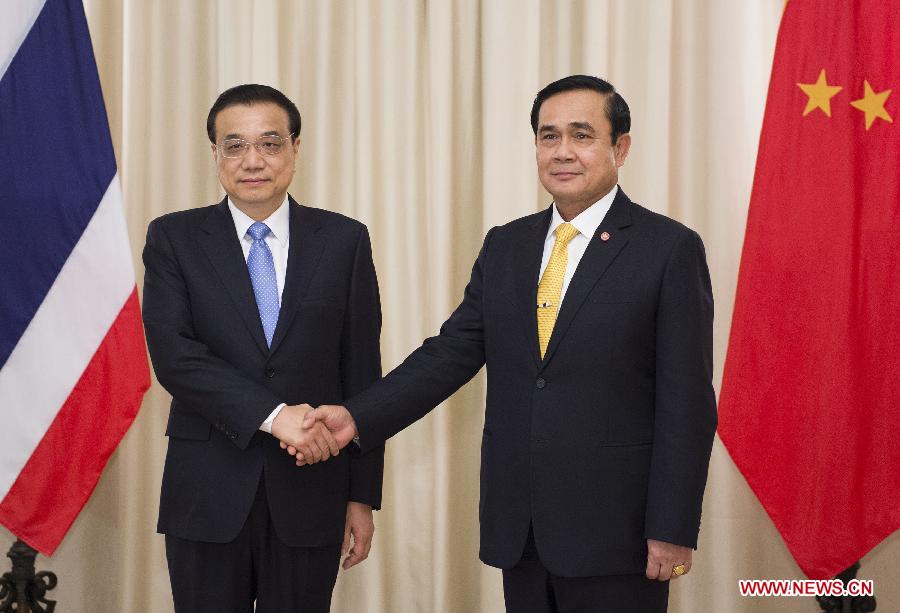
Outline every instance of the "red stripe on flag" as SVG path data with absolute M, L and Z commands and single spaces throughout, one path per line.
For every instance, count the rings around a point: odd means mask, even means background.
M 95 488 L 106 462 L 135 418 L 150 382 L 150 377 L 136 287 L 128 299 L 76 385 L 0 505 L 0 521 L 16 535 L 43 554 L 51 556 Z

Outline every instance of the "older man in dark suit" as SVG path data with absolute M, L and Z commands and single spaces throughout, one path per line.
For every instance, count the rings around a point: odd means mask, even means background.
M 693 230 L 633 203 L 618 186 L 618 169 L 625 161 L 631 144 L 629 108 L 608 82 L 581 74 L 554 82 L 537 94 L 532 111 L 538 174 L 555 201 L 547 210 L 492 229 L 486 236 L 462 302 L 434 338 L 430 338 L 384 379 L 340 406 L 320 407 L 305 418 L 308 426 L 324 421 L 342 446 L 356 435 L 364 452 L 416 421 L 487 365 L 487 402 L 482 445 L 480 518 L 482 561 L 502 569 L 508 612 L 651 613 L 667 610 L 668 580 L 689 572 L 699 529 L 702 501 L 716 420 L 712 375 L 712 294 L 702 241 Z M 300 451 L 298 462 L 314 461 Z
M 316 460 L 331 456 L 339 450 L 325 429 L 302 431 L 302 419 L 310 404 L 338 402 L 365 389 L 380 376 L 380 305 L 368 234 L 364 225 L 340 215 L 299 205 L 287 194 L 299 148 L 300 116 L 295 105 L 278 90 L 261 85 L 242 85 L 223 92 L 210 110 L 207 129 L 220 181 L 228 196 L 216 205 L 166 215 L 150 223 L 145 250 L 144 321 L 153 365 L 160 383 L 173 395 L 167 430 L 169 441 L 162 486 L 158 530 L 164 534 L 176 612 L 247 613 L 280 612 L 327 613 L 342 549 L 353 543 L 345 568 L 366 558 L 373 533 L 372 509 L 380 506 L 383 459 L 381 446 L 363 456 L 352 451 L 302 471 L 279 448 L 279 440 L 296 446 Z

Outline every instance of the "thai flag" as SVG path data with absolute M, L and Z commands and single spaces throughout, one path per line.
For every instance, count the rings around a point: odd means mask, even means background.
M 94 489 L 105 463 L 134 419 L 150 379 L 117 170 L 96 66 L 81 0 L 14 0 L 3 3 L 0 25 L 0 522 L 41 553 L 52 554 Z

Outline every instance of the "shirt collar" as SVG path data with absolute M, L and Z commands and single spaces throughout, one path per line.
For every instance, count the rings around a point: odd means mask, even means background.
M 579 233 L 590 239 L 596 231 L 608 212 L 615 197 L 618 191 L 617 185 L 599 200 L 583 211 L 569 222 L 573 226 L 577 229 Z M 548 230 L 547 239 L 554 236 L 555 229 L 564 222 L 554 202 L 552 209 L 552 217 L 550 226 Z
M 283 247 L 287 246 L 289 238 L 289 213 L 288 198 L 286 194 L 284 201 L 268 218 L 262 221 L 269 227 L 272 235 L 276 238 Z M 239 240 L 243 240 L 246 235 L 249 228 L 256 221 L 247 215 L 235 206 L 229 196 L 227 203 L 232 216 Z

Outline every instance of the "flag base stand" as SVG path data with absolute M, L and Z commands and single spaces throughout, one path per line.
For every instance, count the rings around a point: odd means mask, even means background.
M 12 560 L 12 571 L 4 573 L 0 579 L 0 613 L 53 613 L 57 602 L 45 599 L 46 593 L 57 586 L 57 578 L 55 574 L 47 571 L 35 572 L 35 561 L 37 554 L 35 550 L 22 541 L 17 539 L 6 555 Z
M 868 613 L 876 610 L 876 601 L 874 596 L 845 596 L 841 597 L 821 596 L 817 596 L 816 598 L 823 613 Z M 849 568 L 837 575 L 837 579 L 841 580 L 846 589 L 848 581 L 855 578 L 857 573 L 860 568 L 860 563 L 857 562 Z

